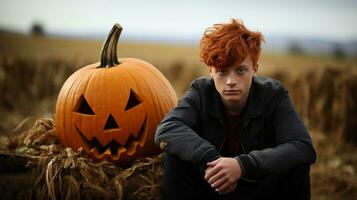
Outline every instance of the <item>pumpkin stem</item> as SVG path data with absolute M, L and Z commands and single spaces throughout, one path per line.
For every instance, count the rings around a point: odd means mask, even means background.
M 122 29 L 122 28 L 117 22 L 113 27 L 108 35 L 106 40 L 104 44 L 103 45 L 101 53 L 101 59 L 100 66 L 96 67 L 99 68 L 109 68 L 114 66 L 120 64 L 117 57 L 117 45 Z

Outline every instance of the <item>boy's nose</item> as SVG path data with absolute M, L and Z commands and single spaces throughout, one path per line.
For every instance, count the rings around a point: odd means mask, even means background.
M 233 75 L 230 75 L 227 80 L 227 85 L 232 86 L 236 84 L 236 81 Z

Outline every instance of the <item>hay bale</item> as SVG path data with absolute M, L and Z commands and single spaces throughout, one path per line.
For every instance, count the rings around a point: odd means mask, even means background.
M 161 199 L 160 188 L 162 173 L 161 163 L 162 155 L 137 159 L 132 165 L 127 168 L 115 165 L 115 163 L 107 161 L 96 161 L 91 159 L 80 150 L 74 151 L 70 148 L 62 146 L 58 141 L 55 134 L 55 127 L 52 119 L 38 119 L 31 129 L 25 131 L 18 136 L 10 137 L 6 146 L 7 153 L 11 153 L 27 157 L 28 161 L 26 166 L 31 172 L 31 176 L 32 194 L 27 194 L 36 199 L 129 199 Z

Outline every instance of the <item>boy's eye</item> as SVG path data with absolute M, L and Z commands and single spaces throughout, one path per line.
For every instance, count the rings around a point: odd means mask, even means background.
M 237 71 L 238 74 L 243 74 L 248 70 L 245 68 L 239 68 Z
M 218 70 L 218 73 L 221 74 L 225 74 L 227 72 L 224 70 Z

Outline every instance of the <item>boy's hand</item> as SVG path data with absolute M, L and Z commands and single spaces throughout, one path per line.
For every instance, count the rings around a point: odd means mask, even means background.
M 238 180 L 241 176 L 241 169 L 239 164 L 235 158 L 223 157 L 220 158 L 215 160 L 211 162 L 207 163 L 207 169 L 206 169 L 204 178 L 216 191 L 222 194 L 225 194 L 231 192 L 235 189 Z

